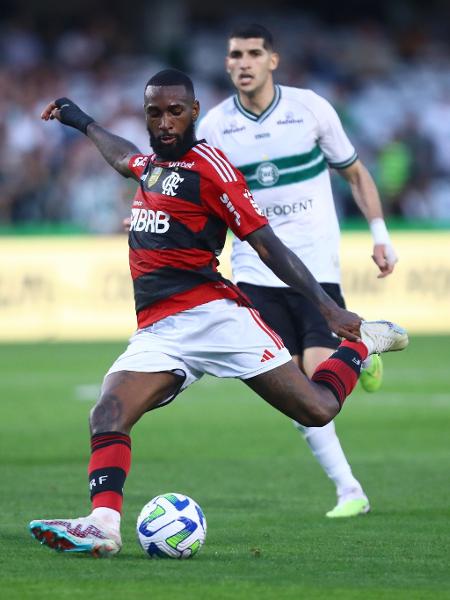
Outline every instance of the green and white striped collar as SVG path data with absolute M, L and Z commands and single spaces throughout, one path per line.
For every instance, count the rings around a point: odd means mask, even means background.
M 235 95 L 233 99 L 236 107 L 244 116 L 253 121 L 258 122 L 262 122 L 271 115 L 277 106 L 281 98 L 281 90 L 279 86 L 275 85 L 274 87 L 275 91 L 274 98 L 266 109 L 261 114 L 257 115 L 246 109 L 242 104 L 240 100 L 238 95 Z

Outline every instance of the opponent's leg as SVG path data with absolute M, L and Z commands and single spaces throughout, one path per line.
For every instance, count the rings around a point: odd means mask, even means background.
M 183 379 L 171 372 L 149 373 L 121 371 L 108 375 L 105 379 L 100 399 L 91 412 L 90 424 L 91 428 L 91 457 L 89 465 L 89 479 L 93 511 L 89 516 L 75 519 L 34 520 L 29 525 L 32 535 L 43 544 L 60 551 L 89 553 L 96 557 L 110 556 L 119 552 L 121 547 L 120 526 L 123 487 L 131 464 L 131 441 L 129 435 L 132 426 L 145 412 L 163 401 L 178 390 Z
M 348 517 L 367 513 L 370 509 L 369 501 L 359 482 L 354 476 L 340 443 L 333 420 L 323 427 L 306 427 L 294 421 L 294 424 L 300 433 L 302 433 L 312 453 L 327 475 L 335 484 L 338 502 L 335 508 L 327 513 L 327 517 Z M 317 348 L 306 348 L 303 354 L 303 367 L 308 377 L 312 377 L 317 367 L 330 356 L 333 351 L 329 348 Z

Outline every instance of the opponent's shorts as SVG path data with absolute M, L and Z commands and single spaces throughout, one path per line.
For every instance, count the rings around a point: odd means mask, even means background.
M 286 346 L 292 355 L 302 355 L 304 350 L 308 348 L 319 347 L 336 349 L 340 342 L 339 338 L 330 330 L 326 321 L 314 303 L 299 293 L 289 288 L 265 287 L 241 282 L 237 285 L 247 295 L 268 325 L 281 336 Z M 341 308 L 345 308 L 345 302 L 339 284 L 324 283 L 320 285 L 326 292 Z
M 130 339 L 127 349 L 113 364 L 105 376 L 118 371 L 151 372 L 170 371 L 183 377 L 178 393 L 199 379 L 206 373 L 217 377 L 247 379 L 273 369 L 290 361 L 291 357 L 282 340 L 263 320 L 255 309 L 241 306 L 230 300 L 224 299 L 212 301 L 167 317 L 143 329 L 139 329 Z M 174 398 L 176 393 L 159 405 L 165 404 Z

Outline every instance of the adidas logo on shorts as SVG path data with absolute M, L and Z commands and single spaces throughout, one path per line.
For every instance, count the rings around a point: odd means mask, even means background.
M 260 362 L 265 362 L 273 358 L 274 358 L 274 356 L 269 350 L 265 349 L 264 351 Z

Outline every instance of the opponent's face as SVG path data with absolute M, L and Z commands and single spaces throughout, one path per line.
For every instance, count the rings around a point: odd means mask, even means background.
M 148 86 L 145 91 L 144 100 L 144 106 L 147 129 L 149 133 L 151 146 L 156 154 L 165 160 L 178 160 L 192 146 L 195 140 L 195 130 L 194 125 L 199 113 L 199 103 L 190 94 L 182 84 L 170 86 Z
M 265 85 L 272 84 L 272 73 L 278 66 L 279 58 L 277 54 L 270 50 L 264 48 L 264 40 L 261 38 L 230 38 L 229 43 L 228 54 L 226 60 L 226 68 L 237 90 L 243 93 L 253 94 L 264 88 Z

